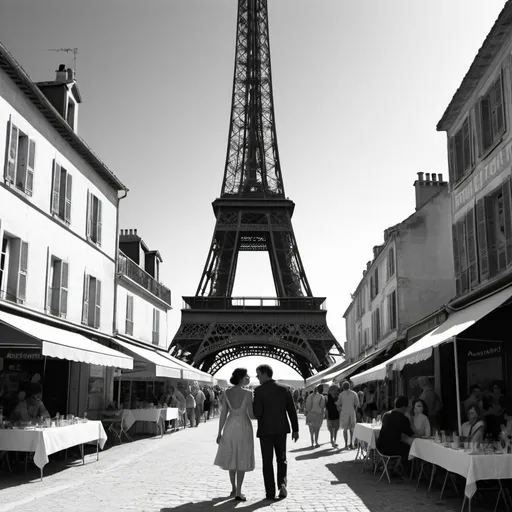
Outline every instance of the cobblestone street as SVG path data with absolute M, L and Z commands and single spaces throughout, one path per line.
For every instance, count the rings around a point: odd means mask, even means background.
M 460 510 L 461 502 L 457 497 L 442 504 L 435 504 L 441 487 L 436 484 L 428 498 L 425 484 L 416 492 L 413 484 L 396 479 L 390 485 L 374 476 L 371 471 L 361 472 L 361 463 L 353 464 L 354 452 L 341 452 L 331 449 L 325 427 L 321 433 L 321 448 L 310 450 L 307 427 L 301 417 L 301 439 L 295 444 L 289 444 L 289 497 L 279 502 L 270 503 L 261 499 L 264 495 L 259 447 L 256 443 L 257 464 L 255 472 L 247 474 L 244 490 L 248 500 L 244 504 L 228 499 L 230 488 L 228 473 L 212 465 L 216 450 L 215 442 L 218 420 L 160 438 L 147 438 L 112 448 L 100 453 L 100 462 L 95 462 L 95 455 L 87 455 L 85 467 L 77 462 L 75 467 L 64 469 L 64 462 L 54 461 L 47 465 L 43 482 L 39 481 L 37 468 L 31 467 L 28 475 L 0 473 L 0 511 L 50 510 L 54 512 L 75 510 L 86 511 L 111 511 L 191 512 L 236 510 L 247 512 L 263 509 L 286 512 L 305 511 L 376 512 L 425 511 L 438 510 L 444 512 Z M 448 492 L 448 498 L 455 494 Z

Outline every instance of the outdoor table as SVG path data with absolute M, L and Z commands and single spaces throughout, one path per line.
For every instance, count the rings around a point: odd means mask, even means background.
M 454 449 L 441 443 L 437 443 L 430 439 L 415 438 L 411 446 L 409 458 L 415 457 L 443 468 L 449 472 L 458 474 L 466 479 L 465 495 L 463 507 L 467 498 L 469 502 L 469 510 L 471 510 L 471 500 L 477 488 L 476 482 L 480 480 L 498 480 L 500 489 L 500 496 L 503 491 L 500 480 L 512 478 L 512 454 L 490 453 L 475 453 L 467 449 Z M 444 484 L 441 493 L 441 499 L 444 489 Z
M 358 460 L 360 455 L 364 459 L 363 470 L 364 471 L 367 462 L 370 455 L 370 451 L 376 449 L 376 441 L 380 434 L 381 428 L 380 424 L 361 423 L 357 423 L 354 430 L 354 438 L 359 441 L 356 456 L 354 461 Z M 361 442 L 366 443 L 366 450 L 363 449 Z M 363 455 L 363 451 L 365 451 L 364 457 Z
M 128 409 L 125 421 L 126 429 L 128 430 L 132 427 L 134 423 L 138 421 L 145 422 L 156 423 L 161 432 L 162 437 L 165 429 L 164 418 L 167 414 L 166 412 L 164 413 L 168 408 L 149 408 L 147 409 Z
M 162 408 L 162 413 L 161 413 L 163 421 L 166 422 L 165 421 L 178 420 L 179 418 L 179 409 L 174 407 L 168 407 L 163 409 Z M 176 431 L 177 427 L 177 421 L 173 430 L 174 431 Z
M 81 444 L 82 461 L 85 465 L 83 445 L 87 443 L 96 442 L 97 448 L 97 460 L 99 460 L 99 448 L 103 448 L 107 437 L 101 421 L 88 421 L 83 423 L 51 428 L 32 427 L 16 429 L 0 429 L 0 451 L 34 452 L 34 462 L 40 469 L 42 481 L 43 477 L 43 468 L 49 461 L 48 456 L 52 454 Z

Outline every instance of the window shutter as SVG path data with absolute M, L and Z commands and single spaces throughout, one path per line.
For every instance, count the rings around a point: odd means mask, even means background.
M 482 153 L 489 147 L 492 142 L 491 127 L 491 122 L 490 103 L 489 96 L 484 96 L 480 102 L 481 126 L 481 145 Z
M 96 289 L 95 306 L 94 327 L 99 329 L 100 327 L 101 302 L 101 283 L 102 282 L 97 279 L 96 280 Z
M 455 142 L 454 137 L 450 137 L 448 144 L 448 155 L 449 173 L 450 181 L 453 185 L 456 181 L 456 169 L 455 146 Z
M 458 295 L 462 292 L 461 279 L 461 273 L 459 252 L 458 233 L 457 224 L 452 225 L 452 231 L 453 251 L 454 269 L 455 273 L 456 285 L 456 294 Z
M 493 138 L 495 138 L 505 131 L 505 126 L 504 106 L 503 97 L 503 86 L 502 75 L 501 72 L 498 78 L 495 82 L 493 88 L 494 90 L 491 96 L 493 102 L 492 109 L 493 133 Z
M 62 272 L 62 261 L 54 259 L 53 262 L 53 273 L 51 287 L 51 296 L 50 309 L 52 314 L 57 315 L 60 313 L 61 292 Z
M 471 209 L 466 216 L 467 247 L 469 275 L 469 281 L 471 289 L 475 288 L 478 284 L 479 280 L 477 264 L 477 252 L 475 228 L 475 213 L 474 209 Z
M 96 228 L 97 238 L 96 243 L 101 246 L 102 236 L 102 203 L 98 198 L 97 203 L 97 224 Z
M 511 216 L 512 212 L 511 210 L 512 206 L 511 201 L 511 181 L 509 177 L 503 184 L 502 186 L 503 202 L 505 231 L 506 241 L 506 260 L 508 266 L 512 263 L 512 220 Z
M 484 197 L 476 203 L 476 213 L 477 243 L 479 254 L 479 258 L 480 282 L 486 281 L 489 277 L 489 262 L 488 249 L 486 212 L 485 208 Z
M 64 218 L 65 222 L 70 223 L 71 213 L 71 209 L 72 187 L 72 176 L 67 172 L 66 177 L 65 207 L 64 214 Z
M 36 145 L 34 140 L 29 140 L 29 147 L 28 162 L 26 179 L 25 184 L 25 192 L 30 195 L 32 195 L 33 189 L 34 176 L 35 162 L 35 157 Z
M 478 101 L 474 108 L 475 122 L 475 129 L 473 135 L 473 151 L 474 159 L 479 156 L 483 153 L 482 134 L 482 124 L 481 107 L 481 103 Z
M 20 241 L 20 246 L 19 272 L 17 296 L 17 300 L 24 302 L 26 299 L 27 282 L 28 260 L 28 243 L 24 241 Z
M 86 236 L 87 238 L 91 238 L 92 232 L 92 219 L 93 213 L 92 202 L 93 196 L 88 190 L 87 192 L 87 206 L 86 227 Z
M 496 275 L 498 268 L 498 242 L 496 234 L 496 223 L 494 211 L 494 199 L 491 195 L 484 198 L 485 204 L 485 214 L 487 225 L 487 235 L 489 259 L 489 275 L 492 276 Z
M 457 223 L 457 238 L 459 250 L 459 258 L 461 281 L 461 289 L 462 293 L 466 292 L 469 288 L 468 259 L 466 241 L 466 235 L 465 218 Z
M 90 276 L 86 274 L 84 274 L 84 284 L 83 303 L 82 320 L 82 324 L 87 325 L 88 325 L 89 307 L 89 294 L 90 280 Z
M 54 159 L 53 166 L 53 175 L 52 198 L 52 213 L 59 215 L 60 186 L 61 174 L 61 167 Z
M 7 134 L 8 140 L 7 149 L 8 147 L 6 166 L 5 176 L 7 181 L 14 183 L 15 179 L 16 171 L 16 165 L 18 145 L 18 128 L 9 120 Z
M 61 274 L 60 303 L 60 314 L 64 316 L 67 315 L 67 310 L 68 288 L 68 263 L 63 261 L 62 260 L 61 265 L 62 270 Z

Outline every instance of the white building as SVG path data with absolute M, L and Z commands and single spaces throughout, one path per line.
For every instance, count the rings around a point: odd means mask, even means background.
M 41 374 L 45 403 L 51 412 L 97 413 L 112 395 L 111 378 L 114 366 L 131 367 L 132 359 L 106 347 L 114 331 L 114 304 L 119 202 L 128 190 L 77 134 L 80 95 L 72 70 L 60 66 L 54 81 L 35 84 L 4 47 L 0 44 L 0 154 L 4 160 L 0 177 L 0 347 L 5 348 L 0 357 L 0 373 L 13 391 L 16 386 L 33 378 L 33 374 Z M 10 364 L 5 349 L 12 349 L 13 332 L 19 333 L 20 347 L 36 349 L 37 343 L 29 343 L 39 331 L 47 337 L 39 343 L 40 366 L 35 365 L 37 355 L 21 352 L 19 365 Z M 48 348 L 52 343 L 54 351 L 63 350 L 59 359 L 44 357 L 54 353 Z M 98 342 L 92 349 L 91 340 Z

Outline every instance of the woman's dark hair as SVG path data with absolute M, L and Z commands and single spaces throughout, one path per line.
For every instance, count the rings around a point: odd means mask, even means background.
M 471 386 L 470 390 L 470 394 L 473 393 L 474 390 L 477 389 L 481 390 L 482 389 L 480 385 L 479 384 L 475 384 Z
M 423 399 L 414 399 L 412 403 L 412 413 L 414 416 L 414 409 L 417 402 L 421 403 L 423 407 L 423 414 L 426 416 L 428 416 L 428 407 L 426 403 Z
M 321 384 L 316 387 L 315 391 L 321 394 L 323 393 L 324 389 L 324 388 L 323 384 Z
M 468 414 L 471 409 L 473 409 L 476 413 L 479 420 L 481 419 L 482 415 L 480 408 L 477 404 L 472 404 L 467 408 L 466 412 L 466 416 Z
M 238 385 L 247 375 L 247 369 L 243 368 L 238 368 L 234 370 L 230 379 L 230 383 L 233 385 Z

